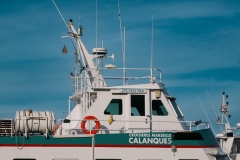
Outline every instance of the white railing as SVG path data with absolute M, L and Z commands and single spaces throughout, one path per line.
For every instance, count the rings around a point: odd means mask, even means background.
M 74 79 L 75 84 L 74 82 L 73 86 L 74 90 L 73 94 L 77 93 L 78 92 L 83 92 L 85 88 L 88 88 L 89 86 L 86 84 L 89 79 L 94 79 L 93 84 L 89 87 L 92 87 L 97 88 L 101 86 L 101 87 L 107 87 L 105 86 L 104 86 L 105 82 L 105 79 L 112 80 L 118 80 L 122 79 L 127 81 L 130 80 L 148 79 L 151 83 L 159 79 L 159 82 L 162 82 L 162 73 L 160 69 L 154 68 L 117 68 L 111 69 L 103 68 L 99 68 L 99 70 L 112 71 L 114 70 L 115 72 L 123 70 L 136 71 L 136 72 L 141 71 L 149 71 L 149 73 L 154 71 L 155 73 L 151 75 L 135 76 L 108 76 L 104 75 L 100 76 L 99 77 L 100 73 L 95 76 L 88 77 L 83 75 L 84 74 L 80 74 L 80 76 L 74 75 L 70 76 L 70 78 Z M 86 68 L 86 71 L 90 71 L 92 70 L 96 71 L 96 68 Z M 103 84 L 103 85 L 99 85 L 100 83 Z M 120 74 L 120 71 L 119 73 L 116 74 Z
M 118 129 L 112 127 L 108 128 L 107 127 L 103 128 L 103 126 L 100 126 L 98 133 L 98 134 L 119 133 L 126 133 L 147 132 L 186 132 L 196 130 L 209 128 L 209 123 L 207 122 L 202 122 L 198 124 L 196 123 L 199 121 L 141 121 L 121 120 L 114 120 L 113 123 L 118 123 L 117 127 L 118 126 L 122 128 Z M 0 119 L 0 122 L 11 122 L 8 126 L 0 124 L 0 134 L 8 135 L 12 136 L 16 133 L 14 127 L 14 119 L 10 119 L 4 118 L 6 119 Z M 68 123 L 63 123 L 64 119 L 59 119 L 57 123 L 61 125 L 58 129 L 58 135 L 62 135 L 64 131 L 68 131 L 77 130 L 81 132 L 82 130 L 80 126 L 76 127 L 71 127 L 71 124 L 63 126 L 65 125 L 62 124 L 66 124 Z M 161 127 L 161 123 L 165 123 L 164 124 L 168 123 L 169 125 L 174 124 L 178 123 L 179 124 L 183 123 L 183 125 L 187 125 L 189 129 L 176 130 L 173 125 L 173 129 L 164 129 Z M 86 129 L 91 133 L 94 129 L 95 131 L 95 122 L 96 120 L 86 120 L 86 125 Z M 24 136 L 28 137 L 28 133 L 26 129 L 27 124 L 27 120 L 31 118 L 41 118 L 47 121 L 47 117 L 40 116 L 42 117 L 25 117 L 24 120 L 25 129 Z M 129 127 L 130 122 L 131 123 L 139 124 L 142 123 L 149 123 L 148 127 L 144 127 L 140 128 Z M 98 120 L 100 123 L 104 124 L 108 124 L 108 120 Z M 47 124 L 46 126 L 46 132 L 44 135 L 47 137 L 49 133 L 50 134 L 53 132 L 48 132 Z M 70 122 L 71 123 L 71 121 L 76 121 L 77 124 L 83 120 L 75 119 L 71 119 Z M 134 126 L 134 124 L 130 125 Z M 76 135 L 79 134 L 78 132 Z
M 160 69 L 154 68 L 116 68 L 113 70 L 125 70 L 123 69 L 127 70 L 140 71 L 153 71 L 158 72 L 152 75 L 142 76 L 136 76 L 120 77 L 105 76 L 102 78 L 107 79 L 121 79 L 130 80 L 143 79 L 147 79 L 155 77 L 158 77 L 159 75 L 159 82 L 162 82 L 162 73 Z M 108 70 L 110 69 L 103 68 L 99 68 L 102 69 Z
M 145 121 L 141 121 L 121 120 L 114 120 L 113 123 L 118 123 L 117 127 L 121 129 L 119 129 L 112 127 L 106 127 L 101 125 L 99 129 L 98 134 L 117 133 L 126 133 L 145 132 L 182 132 L 186 131 L 187 132 L 195 130 L 211 128 L 210 127 L 208 122 L 192 121 Z M 68 123 L 63 123 L 64 119 L 59 119 L 57 124 L 60 124 L 59 132 L 60 136 L 63 132 L 76 130 L 81 132 L 81 130 L 82 130 L 80 125 L 76 127 L 71 126 L 71 125 L 72 124 L 67 125 Z M 161 127 L 161 124 L 164 124 L 162 123 L 167 124 L 166 123 L 170 125 L 173 124 L 181 124 L 185 125 L 189 128 L 187 129 L 178 130 L 174 129 L 174 125 L 172 125 L 172 129 L 163 129 L 166 127 Z M 87 126 L 86 129 L 91 133 L 93 130 L 97 130 L 95 128 L 95 122 L 96 120 L 86 120 L 86 122 L 90 122 L 85 124 Z M 139 125 L 136 126 L 139 126 L 140 123 L 145 123 L 143 124 L 149 123 L 148 127 L 141 127 L 143 128 L 137 127 L 136 128 L 132 127 L 128 127 L 130 123 L 134 123 Z M 109 120 L 98 120 L 101 124 L 107 124 Z M 82 121 L 84 120 L 71 119 L 70 122 L 71 123 L 71 121 L 77 121 L 77 123 Z M 67 124 L 65 125 L 61 125 L 63 124 Z M 134 126 L 134 124 L 130 125 Z

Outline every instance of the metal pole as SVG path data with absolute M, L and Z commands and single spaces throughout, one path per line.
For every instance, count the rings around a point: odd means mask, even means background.
M 153 61 L 152 63 L 153 59 L 153 13 L 152 15 L 152 33 L 151 46 L 151 59 L 150 66 L 151 70 L 150 75 L 151 73 L 150 77 L 151 75 L 151 83 L 153 83 L 153 70 L 152 65 Z
M 69 101 L 69 105 L 68 110 L 69 114 L 68 112 L 69 118 L 69 120 L 71 120 L 70 107 L 70 96 L 68 100 Z M 71 127 L 70 126 L 70 122 L 69 125 L 69 130 Z
M 123 47 L 124 45 L 123 50 L 123 67 L 124 81 L 124 85 L 126 85 L 126 72 L 125 59 L 125 25 L 124 28 L 124 42 L 123 40 L 124 44 Z
M 93 134 L 92 139 L 92 160 L 94 160 L 94 152 L 95 140 L 95 136 Z

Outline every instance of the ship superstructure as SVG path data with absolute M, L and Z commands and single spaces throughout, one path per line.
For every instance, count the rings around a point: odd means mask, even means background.
M 165 160 L 175 159 L 182 160 L 227 160 L 229 159 L 226 153 L 222 151 L 207 122 L 195 121 L 184 121 L 184 116 L 176 102 L 176 98 L 169 95 L 162 81 L 161 74 L 161 70 L 152 68 L 121 68 L 124 70 L 142 71 L 147 70 L 152 74 L 143 77 L 148 79 L 150 83 L 142 84 L 111 86 L 107 86 L 106 79 L 121 79 L 125 82 L 132 79 L 144 78 L 142 77 L 132 77 L 123 75 L 119 77 L 104 77 L 100 71 L 99 62 L 107 57 L 107 48 L 94 48 L 90 55 L 81 40 L 82 32 L 82 26 L 75 30 L 72 19 L 68 22 L 69 32 L 68 37 L 74 41 L 77 47 L 74 53 L 75 57 L 75 70 L 70 74 L 74 81 L 74 93 L 69 98 L 69 103 L 74 103 L 75 107 L 71 109 L 69 104 L 69 114 L 65 119 L 56 120 L 53 112 L 47 111 L 42 112 L 29 110 L 23 111 L 17 111 L 15 119 L 11 119 L 2 120 L 1 126 L 8 123 L 5 128 L 2 126 L 0 141 L 0 152 L 5 160 L 77 160 L 85 159 L 100 160 L 160 159 Z M 107 70 L 118 69 L 114 65 L 110 64 L 105 66 Z
M 217 125 L 220 125 L 222 132 L 222 133 L 217 134 L 216 137 L 221 147 L 225 153 L 229 154 L 230 158 L 233 160 L 240 160 L 240 137 L 238 134 L 240 133 L 239 131 L 240 127 L 240 123 L 237 123 L 235 128 L 230 125 L 229 118 L 231 117 L 230 112 L 230 108 L 229 110 L 227 99 L 228 99 L 228 95 L 225 94 L 225 92 L 223 92 L 221 105 L 220 110 L 221 115 L 218 116 L 217 121 Z M 238 133 L 235 133 L 234 135 L 234 131 L 238 131 Z

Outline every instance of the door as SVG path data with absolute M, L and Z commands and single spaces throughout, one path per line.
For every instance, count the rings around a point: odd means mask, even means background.
M 149 131 L 150 127 L 150 117 L 149 110 L 147 106 L 149 106 L 147 102 L 148 102 L 148 99 L 147 94 L 129 94 L 128 97 L 128 102 L 129 106 L 128 111 L 129 109 L 128 118 L 128 132 L 144 132 Z

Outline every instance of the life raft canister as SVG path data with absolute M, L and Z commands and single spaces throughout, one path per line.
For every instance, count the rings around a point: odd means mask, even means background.
M 100 127 L 100 123 L 96 117 L 92 116 L 87 116 L 82 120 L 81 125 L 82 132 L 84 132 L 86 134 L 95 134 L 99 131 Z M 96 128 L 91 130 L 91 132 L 85 128 L 85 124 L 87 120 L 94 120 L 95 124 L 96 124 Z

